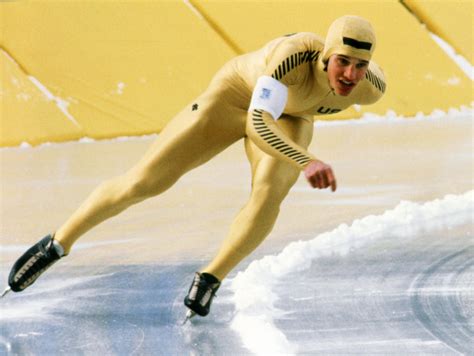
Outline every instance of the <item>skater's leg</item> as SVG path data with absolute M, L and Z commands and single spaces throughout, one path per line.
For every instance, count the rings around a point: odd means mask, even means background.
M 137 165 L 122 176 L 110 180 L 100 185 L 56 233 L 54 236 L 48 235 L 30 248 L 15 262 L 9 276 L 9 288 L 14 291 L 21 291 L 36 281 L 39 276 L 71 249 L 74 242 L 84 233 L 101 222 L 119 213 L 131 205 L 152 196 L 159 194 L 169 188 L 181 175 L 205 162 L 234 142 L 245 136 L 245 109 L 232 105 L 220 96 L 227 94 L 225 88 L 219 87 L 212 84 L 208 90 L 173 119 Z
M 76 240 L 87 231 L 103 221 L 121 212 L 130 206 L 145 199 L 162 193 L 174 184 L 183 174 L 205 162 L 237 140 L 245 136 L 243 120 L 245 113 L 233 112 L 234 108 L 222 108 L 215 104 L 217 100 L 210 97 L 212 93 L 206 93 L 196 100 L 199 104 L 199 110 L 193 110 L 192 103 L 188 106 L 170 122 L 138 164 L 123 175 L 112 179 L 101 184 L 57 231 L 54 239 L 61 244 L 67 254 Z M 221 115 L 227 116 L 222 119 Z
M 238 263 L 252 252 L 262 242 L 272 229 L 279 213 L 281 203 L 297 179 L 300 171 L 288 163 L 278 160 L 264 153 L 250 141 L 246 139 L 246 150 L 252 166 L 252 192 L 249 200 L 232 223 L 230 230 L 217 255 L 203 271 L 211 274 L 222 280 Z M 313 126 L 311 122 L 303 119 L 285 116 L 277 122 L 293 140 L 304 147 L 308 146 L 312 138 Z

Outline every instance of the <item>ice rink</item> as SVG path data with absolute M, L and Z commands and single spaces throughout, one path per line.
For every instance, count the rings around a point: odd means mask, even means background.
M 250 173 L 241 141 L 207 164 L 187 174 L 169 192 L 133 207 L 89 232 L 78 242 L 72 252 L 23 293 L 10 293 L 0 301 L 0 355 L 349 355 L 462 355 L 473 354 L 473 170 L 472 108 L 416 118 L 372 117 L 352 122 L 316 123 L 311 152 L 332 165 L 338 180 L 338 192 L 312 190 L 302 176 L 283 205 L 277 225 L 265 242 L 224 281 L 209 315 L 182 325 L 186 311 L 182 302 L 195 272 L 214 255 L 231 221 L 246 200 L 250 189 Z M 124 172 L 143 154 L 155 137 L 102 140 L 1 149 L 1 264 L 0 279 L 5 287 L 9 269 L 22 252 L 44 235 L 54 231 L 100 181 Z

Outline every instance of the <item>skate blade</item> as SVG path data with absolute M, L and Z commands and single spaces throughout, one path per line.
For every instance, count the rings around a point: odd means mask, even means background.
M 188 321 L 189 320 L 193 318 L 196 314 L 194 311 L 190 310 L 188 310 L 186 314 L 185 320 L 183 321 L 182 325 L 185 325 Z
M 11 292 L 11 287 L 7 287 L 0 296 L 0 298 L 3 298 L 4 296 L 10 292 Z

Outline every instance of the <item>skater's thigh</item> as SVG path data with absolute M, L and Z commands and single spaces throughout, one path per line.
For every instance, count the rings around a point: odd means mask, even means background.
M 273 157 L 263 151 L 248 138 L 245 140 L 246 152 L 252 168 L 252 180 L 254 187 L 274 187 L 285 191 L 293 185 L 299 175 L 300 170 L 289 163 Z M 313 123 L 305 119 L 297 117 L 285 116 L 276 121 L 283 132 L 296 143 L 305 148 L 310 144 L 313 134 Z
M 170 122 L 161 133 L 132 171 L 153 176 L 160 176 L 165 173 L 172 176 L 177 177 L 207 161 L 236 141 L 245 136 L 245 125 L 242 116 L 246 114 L 237 108 L 221 105 L 218 100 L 209 93 L 205 93 L 188 105 L 177 115 Z

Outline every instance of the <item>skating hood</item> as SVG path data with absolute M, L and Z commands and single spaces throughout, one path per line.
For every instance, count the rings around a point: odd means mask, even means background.
M 348 15 L 336 19 L 330 26 L 326 38 L 322 59 L 325 63 L 332 54 L 341 54 L 369 61 L 375 48 L 376 41 L 374 31 L 370 23 L 361 17 Z

